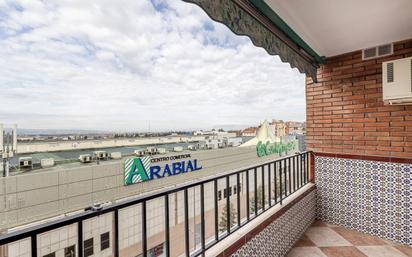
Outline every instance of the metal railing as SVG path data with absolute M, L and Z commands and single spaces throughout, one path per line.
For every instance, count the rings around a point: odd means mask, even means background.
M 146 257 L 148 248 L 147 217 L 147 202 L 156 199 L 163 199 L 164 217 L 164 252 L 167 257 L 171 256 L 170 249 L 171 245 L 169 195 L 177 193 L 183 193 L 184 219 L 184 256 L 204 256 L 207 250 L 275 205 L 281 202 L 286 198 L 298 190 L 309 182 L 309 163 L 310 151 L 278 159 L 237 171 L 201 180 L 139 197 L 107 206 L 98 211 L 89 210 L 75 215 L 6 234 L 0 235 L 0 246 L 30 238 L 31 244 L 31 256 L 38 257 L 38 244 L 37 240 L 39 235 L 66 226 L 75 224 L 77 228 L 77 256 L 84 257 L 83 232 L 83 221 L 109 213 L 113 213 L 113 255 L 116 257 L 120 256 L 119 241 L 119 211 L 127 207 L 141 205 L 141 245 L 142 251 L 141 256 Z M 196 187 L 200 189 L 200 248 L 191 251 L 189 237 L 189 218 L 188 190 Z M 208 183 L 213 184 L 214 210 L 214 235 L 211 240 L 205 236 L 205 187 Z M 220 180 L 224 181 L 226 195 L 225 199 L 226 209 L 226 231 L 219 231 L 219 213 L 218 184 Z M 246 198 L 244 203 L 246 208 L 246 217 L 241 217 L 241 187 L 244 187 Z M 231 207 L 233 197 L 236 196 L 235 202 L 237 215 L 234 222 L 231 213 Z M 230 180 L 231 177 L 235 179 L 236 190 L 231 198 Z M 240 178 L 246 175 L 245 185 L 241 185 Z M 258 173 L 260 173 L 261 181 L 258 181 Z M 252 201 L 250 197 L 251 193 L 254 197 Z M 251 182 L 254 187 L 251 192 Z M 261 184 L 259 188 L 257 183 Z M 253 175 L 251 180 L 250 175 Z

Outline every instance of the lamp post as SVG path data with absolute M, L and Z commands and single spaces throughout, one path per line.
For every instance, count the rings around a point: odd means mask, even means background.
M 11 133 L 7 133 L 4 129 L 3 124 L 0 124 L 0 151 L 3 169 L 3 176 L 7 178 L 10 174 L 10 161 L 13 156 L 17 153 L 17 125 L 13 124 Z

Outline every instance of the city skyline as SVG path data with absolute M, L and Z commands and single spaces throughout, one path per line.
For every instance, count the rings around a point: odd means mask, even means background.
M 132 130 L 134 129 L 126 130 L 105 130 L 69 129 L 40 129 L 22 128 L 18 127 L 17 134 L 20 136 L 30 135 L 31 136 L 37 135 L 41 136 L 50 135 L 95 135 L 114 134 L 119 133 L 119 134 L 152 133 L 184 133 L 193 133 L 201 131 L 205 132 L 218 131 L 222 130 L 225 131 L 237 131 L 241 132 L 250 128 L 256 129 L 266 121 L 270 123 L 277 121 L 287 124 L 288 123 L 294 123 L 303 124 L 306 122 L 287 120 L 282 120 L 272 119 L 270 120 L 265 120 L 258 123 L 234 127 L 232 126 L 214 126 L 203 128 L 193 129 L 171 130 L 169 129 L 153 131 L 145 130 Z M 6 131 L 10 132 L 13 124 L 3 124 L 1 123 Z
M 164 131 L 169 130 L 194 130 L 204 128 L 229 126 L 239 128 L 260 122 L 275 115 L 278 119 L 305 121 L 304 76 L 277 57 L 268 55 L 263 49 L 254 47 L 249 38 L 235 35 L 223 25 L 213 22 L 198 6 L 178 1 L 157 1 L 125 1 L 121 4 L 97 1 L 63 1 L 54 2 L 26 1 L 0 2 L 0 84 L 0 122 L 5 123 L 18 123 L 20 128 L 43 129 L 77 129 L 113 131 L 138 130 Z

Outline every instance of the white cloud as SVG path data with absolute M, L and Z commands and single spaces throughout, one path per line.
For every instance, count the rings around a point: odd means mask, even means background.
M 253 125 L 265 119 L 276 118 L 303 120 L 305 115 L 304 90 L 304 77 L 278 58 L 267 54 L 263 49 L 255 47 L 247 37 L 236 36 L 224 25 L 214 22 L 197 6 L 174 0 L 144 0 L 138 1 L 126 0 L 116 1 L 106 0 L 4 1 L 0 1 L 0 121 L 7 123 L 17 122 L 21 128 L 70 128 L 116 130 L 145 130 L 150 120 L 151 128 L 157 130 L 203 128 L 221 125 Z

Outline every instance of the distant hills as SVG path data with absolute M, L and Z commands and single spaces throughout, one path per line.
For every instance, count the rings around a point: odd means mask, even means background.
M 86 134 L 98 134 L 111 133 L 106 131 L 92 130 L 71 129 L 30 129 L 18 128 L 17 130 L 17 134 L 20 135 L 70 135 L 79 134 L 83 135 Z M 7 132 L 11 129 L 6 129 Z
M 250 127 L 250 125 L 244 124 L 223 124 L 219 125 L 216 125 L 211 128 L 216 129 L 224 129 L 225 131 L 236 130 L 242 130 L 247 127 Z

